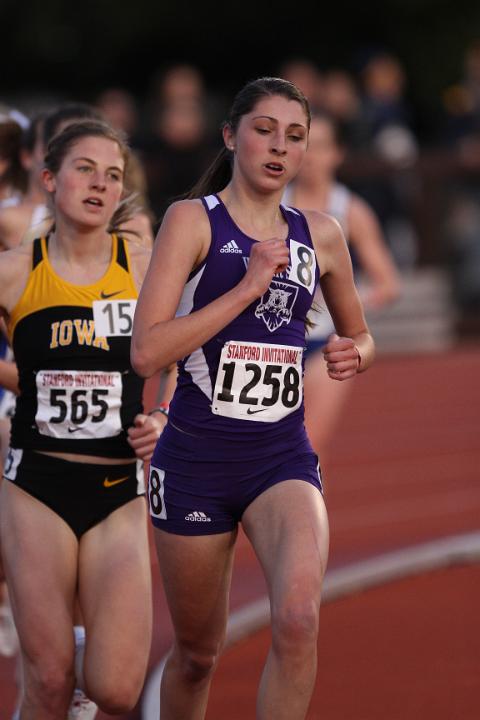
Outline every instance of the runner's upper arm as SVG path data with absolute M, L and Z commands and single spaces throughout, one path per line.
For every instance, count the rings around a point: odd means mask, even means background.
M 205 257 L 210 239 L 210 228 L 208 219 L 201 204 L 195 201 L 180 201 L 170 206 L 165 215 L 154 245 L 154 249 L 144 281 L 136 312 L 136 324 L 140 329 L 144 326 L 150 327 L 156 323 L 174 317 L 186 282 L 190 273 Z

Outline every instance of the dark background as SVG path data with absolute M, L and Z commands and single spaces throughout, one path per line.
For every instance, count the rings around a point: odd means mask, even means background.
M 0 46 L 1 72 L 0 94 L 5 98 L 30 97 L 47 93 L 62 97 L 89 100 L 103 87 L 114 84 L 128 88 L 141 101 L 147 93 L 152 74 L 169 62 L 191 61 L 203 72 L 208 88 L 229 98 L 245 80 L 265 74 L 274 74 L 283 60 L 298 55 L 309 57 L 321 67 L 341 66 L 355 74 L 370 51 L 383 47 L 399 56 L 407 72 L 409 97 L 417 111 L 417 131 L 426 142 L 436 121 L 442 90 L 461 76 L 463 51 L 468 43 L 480 34 L 480 3 L 470 0 L 386 0 L 382 3 L 370 2 L 284 2 L 194 3 L 183 0 L 136 0 L 127 4 L 112 0 L 66 2 L 62 0 L 31 0 L 27 4 L 15 0 L 1 0 L 0 23 L 2 29 Z
M 342 69 L 352 79 L 360 101 L 360 141 L 352 142 L 338 178 L 366 199 L 377 214 L 390 249 L 402 271 L 432 265 L 446 269 L 464 325 L 480 336 L 480 37 L 480 0 L 386 0 L 379 2 L 299 0 L 220 2 L 192 2 L 183 0 L 55 0 L 0 0 L 0 106 L 16 108 L 30 118 L 66 101 L 95 103 L 104 89 L 121 88 L 132 95 L 139 119 L 129 138 L 144 167 L 149 203 L 156 230 L 167 204 L 189 190 L 210 162 L 221 141 L 220 127 L 236 91 L 248 80 L 265 75 L 280 75 L 283 63 L 296 58 L 307 60 L 319 71 L 320 84 L 332 69 Z M 183 62 L 198 68 L 206 88 L 207 133 L 195 147 L 170 148 L 154 127 L 159 115 L 158 84 L 169 67 Z M 373 57 L 383 52 L 397 59 L 405 83 L 397 104 L 387 104 L 388 123 L 399 119 L 403 133 L 413 144 L 413 153 L 399 160 L 378 149 L 376 118 L 385 118 L 385 105 L 371 103 L 362 71 Z M 471 47 L 475 53 L 475 70 L 467 67 Z M 386 142 L 389 154 L 395 146 L 390 135 Z

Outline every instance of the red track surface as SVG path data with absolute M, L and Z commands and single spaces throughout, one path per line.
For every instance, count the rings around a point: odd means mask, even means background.
M 325 605 L 321 612 L 318 677 L 307 720 L 477 720 L 480 716 L 480 634 L 478 630 L 478 609 L 480 605 L 480 564 L 443 570 L 387 584 Z M 215 677 L 206 720 L 246 720 L 255 718 L 255 692 L 270 642 L 270 632 L 266 629 L 227 650 Z
M 460 348 L 445 354 L 380 357 L 372 370 L 356 379 L 353 393 L 332 445 L 331 460 L 325 472 L 331 532 L 330 568 L 387 551 L 454 534 L 480 529 L 480 348 Z M 321 716 L 322 720 L 431 720 L 471 720 L 480 718 L 480 706 L 473 710 L 473 700 L 480 695 L 480 671 L 476 666 L 477 694 L 469 693 L 469 672 L 474 670 L 472 654 L 479 649 L 473 640 L 475 616 L 467 622 L 469 612 L 478 608 L 479 568 L 451 570 L 393 584 L 326 605 L 322 611 L 319 686 L 309 720 Z M 258 673 L 259 642 L 265 648 L 265 632 L 227 652 L 219 668 L 212 693 L 208 720 L 235 720 L 231 710 L 236 704 L 235 686 L 239 685 L 250 707 L 241 720 L 253 720 L 253 705 Z M 232 610 L 259 597 L 265 589 L 258 565 L 243 535 L 239 536 L 231 600 Z M 157 570 L 153 559 L 155 586 L 155 626 L 150 667 L 156 665 L 171 641 L 171 627 Z M 13 663 L 0 659 L 0 720 L 8 720 L 13 698 Z M 441 661 L 435 641 L 441 641 L 448 623 L 449 641 L 462 662 L 452 663 Z M 454 667 L 460 684 L 450 691 L 450 706 L 445 699 Z M 425 622 L 414 623 L 421 617 L 437 622 L 428 633 Z M 407 640 L 407 656 L 401 654 L 397 638 Z M 476 582 L 475 606 L 467 589 Z M 370 683 L 361 681 L 360 667 L 369 674 Z M 346 702 L 338 715 L 337 697 Z M 140 719 L 139 711 L 129 714 L 129 720 Z M 239 684 L 248 675 L 248 687 Z M 414 628 L 426 629 L 421 635 Z M 410 698 L 402 705 L 399 698 Z M 98 720 L 109 717 L 99 713 Z

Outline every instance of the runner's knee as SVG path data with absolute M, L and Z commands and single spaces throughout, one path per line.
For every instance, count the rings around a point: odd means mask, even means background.
M 110 682 L 103 677 L 99 683 L 95 683 L 91 686 L 86 683 L 86 693 L 89 698 L 98 705 L 101 710 L 108 714 L 116 715 L 126 713 L 132 710 L 137 703 L 141 692 L 142 684 L 133 679 L 129 682 L 128 678 L 122 677 L 121 679 Z
M 279 652 L 291 654 L 302 653 L 316 643 L 318 634 L 319 618 L 318 603 L 312 598 L 307 597 L 296 600 L 287 600 L 281 603 L 277 608 L 272 611 L 272 641 L 274 649 Z
M 68 663 L 63 662 L 59 659 L 49 660 L 43 656 L 39 664 L 25 663 L 25 697 L 35 707 L 41 708 L 45 711 L 55 714 L 63 706 L 68 704 L 74 688 L 74 676 L 73 665 L 68 668 Z
M 186 682 L 191 683 L 198 683 L 209 678 L 213 672 L 217 664 L 221 650 L 220 644 L 215 650 L 197 650 L 189 648 L 179 648 L 177 652 L 179 665 L 180 670 Z

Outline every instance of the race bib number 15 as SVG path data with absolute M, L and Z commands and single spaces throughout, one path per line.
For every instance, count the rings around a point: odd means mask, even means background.
M 132 299 L 128 300 L 117 300 L 93 301 L 93 312 L 96 337 L 119 337 L 132 335 L 133 321 L 137 301 Z
M 296 410 L 302 402 L 302 359 L 303 349 L 295 346 L 284 346 L 272 344 L 230 341 L 223 346 L 215 384 L 212 406 L 212 413 L 224 416 L 260 422 L 270 422 L 277 421 Z

